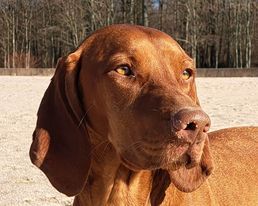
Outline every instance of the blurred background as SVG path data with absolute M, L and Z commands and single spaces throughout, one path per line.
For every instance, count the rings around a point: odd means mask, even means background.
M 156 28 L 169 34 L 180 43 L 180 44 L 196 62 L 198 68 L 245 68 L 258 67 L 258 0 L 0 0 L 0 68 L 54 68 L 59 57 L 67 54 L 75 49 L 85 37 L 97 29 L 111 24 L 122 23 L 137 24 Z

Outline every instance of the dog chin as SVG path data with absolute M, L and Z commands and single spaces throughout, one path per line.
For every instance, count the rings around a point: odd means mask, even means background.
M 154 164 L 152 164 L 149 162 L 146 164 L 141 165 L 138 163 L 133 162 L 121 156 L 121 161 L 123 165 L 129 169 L 134 171 L 147 170 L 155 170 L 159 169 L 170 170 L 174 171 L 180 168 L 181 167 L 186 165 L 186 161 L 185 160 L 175 161 L 167 163 L 162 162 L 158 162 Z

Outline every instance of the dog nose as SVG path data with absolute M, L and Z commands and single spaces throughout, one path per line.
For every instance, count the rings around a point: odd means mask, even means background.
M 178 137 L 179 138 L 189 143 L 199 143 L 197 142 L 202 140 L 200 139 L 196 140 L 197 135 L 198 136 L 202 137 L 203 135 L 201 134 L 206 133 L 207 133 L 210 127 L 210 119 L 208 115 L 200 109 L 192 108 L 186 108 L 188 109 L 183 109 L 176 113 L 172 118 L 172 125 L 175 132 Z

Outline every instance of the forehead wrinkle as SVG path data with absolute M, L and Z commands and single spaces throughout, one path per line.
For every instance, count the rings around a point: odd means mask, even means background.
M 160 49 L 162 53 L 162 60 L 166 67 L 163 70 L 162 75 L 163 83 L 165 79 L 166 80 L 170 82 L 177 82 L 176 78 L 175 77 L 181 74 L 184 68 L 191 68 L 195 71 L 195 66 L 192 59 L 188 56 L 185 52 L 176 41 L 171 38 L 172 39 L 168 39 L 160 38 L 153 42 L 160 48 Z
M 175 62 L 179 62 L 182 63 L 187 60 L 190 61 L 192 60 L 185 52 L 177 42 L 171 38 L 169 41 L 164 39 L 156 39 L 156 41 L 154 41 L 155 45 L 160 48 L 160 50 L 164 53 L 162 54 L 166 56 L 168 55 L 172 58 L 178 60 Z M 181 61 L 177 61 L 180 60 L 177 58 L 180 58 Z
M 158 54 L 158 50 L 155 45 L 151 42 L 149 38 L 145 38 L 147 37 L 142 35 L 139 37 L 135 36 L 127 38 L 123 38 L 119 41 L 114 42 L 114 48 L 113 53 L 111 59 L 112 60 L 117 60 L 128 59 L 132 60 L 142 68 L 149 67 L 148 69 L 157 67 L 153 63 L 157 58 Z
M 157 74 L 161 77 L 159 78 L 164 80 L 174 76 L 175 69 L 179 66 L 175 64 L 178 62 L 178 45 L 170 38 L 154 38 L 152 42 L 155 45 L 158 55 L 156 55 L 156 59 L 158 56 L 158 61 L 159 65 L 157 73 Z
M 182 57 L 187 58 L 186 54 L 182 52 L 179 45 L 171 38 L 165 38 L 162 36 L 157 36 L 159 37 L 154 36 L 144 35 L 144 38 L 135 37 L 131 38 L 125 43 L 120 44 L 123 49 L 121 51 L 126 51 L 122 56 L 126 54 L 130 57 L 135 61 L 138 67 L 136 69 L 142 77 L 143 75 L 145 80 L 151 78 L 154 82 L 158 82 L 166 80 L 170 81 L 174 78 L 175 74 L 174 73 L 176 69 L 180 67 L 180 65 L 177 65 L 178 59 Z
M 149 40 L 145 40 L 144 42 L 140 42 L 139 46 L 140 46 L 141 49 L 140 50 L 138 49 L 136 53 L 139 60 L 141 71 L 144 74 L 142 75 L 148 76 L 148 79 L 153 79 L 154 82 L 156 78 L 157 79 L 162 78 L 163 75 L 165 70 L 166 70 L 166 63 L 167 65 L 166 59 L 163 59 L 161 51 L 153 42 Z
M 126 63 L 131 60 L 132 57 L 131 56 L 129 53 L 121 52 L 117 52 L 119 53 L 116 53 L 109 58 L 109 62 L 116 64 L 125 63 Z

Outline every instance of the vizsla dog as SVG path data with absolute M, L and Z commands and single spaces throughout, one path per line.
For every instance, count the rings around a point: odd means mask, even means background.
M 210 120 L 208 116 L 200 107 L 196 93 L 195 80 L 196 71 L 193 61 L 170 36 L 157 30 L 138 26 L 120 25 L 114 25 L 97 31 L 90 36 L 73 52 L 59 61 L 55 74 L 42 100 L 38 113 L 38 118 L 30 151 L 31 161 L 44 172 L 54 187 L 61 192 L 69 196 L 75 196 L 74 206 L 144 206 L 148 205 L 155 206 L 161 205 L 172 206 L 186 205 L 191 206 L 224 205 L 258 205 L 258 160 L 257 156 L 258 146 L 258 128 L 236 128 L 207 133 L 210 126 Z

